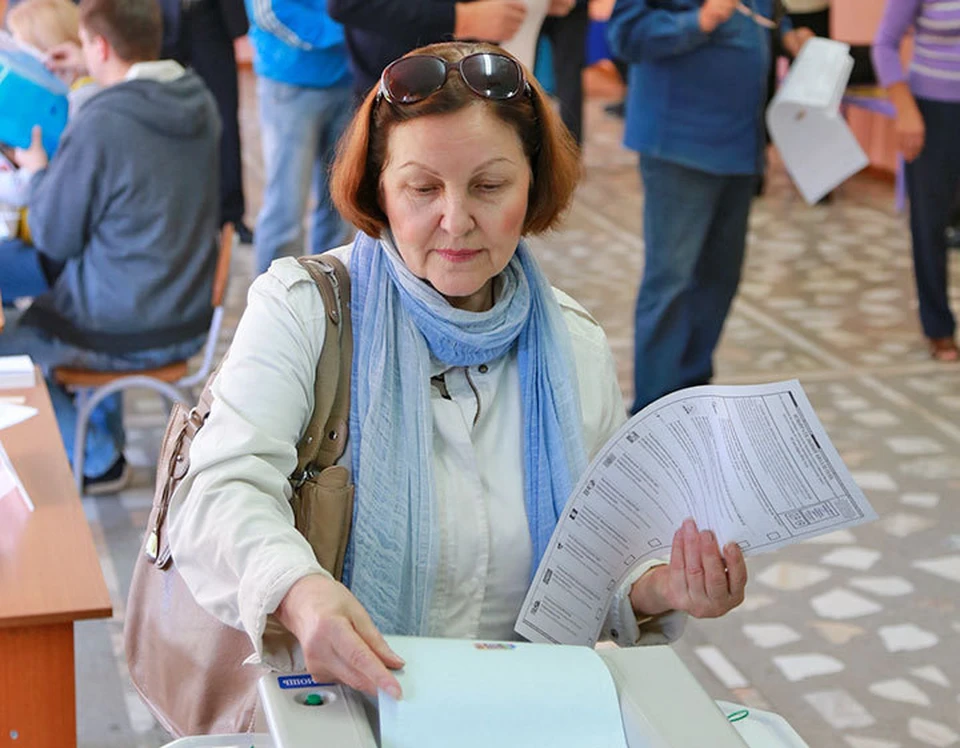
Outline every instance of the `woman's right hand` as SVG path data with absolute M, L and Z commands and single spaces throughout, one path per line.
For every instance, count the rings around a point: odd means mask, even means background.
M 917 158 L 921 152 L 925 141 L 925 125 L 921 112 L 913 99 L 903 105 L 897 107 L 895 126 L 899 149 L 907 162 L 911 162 Z
M 400 684 L 389 670 L 403 667 L 405 661 L 392 651 L 363 607 L 344 585 L 327 576 L 314 574 L 299 579 L 289 590 L 279 605 L 276 614 L 281 623 L 296 636 L 303 650 L 308 672 L 319 682 L 333 680 L 375 696 L 379 688 L 398 700 L 402 695 Z

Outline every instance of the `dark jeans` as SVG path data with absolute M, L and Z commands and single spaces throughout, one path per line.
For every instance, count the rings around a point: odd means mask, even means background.
M 714 175 L 642 154 L 640 164 L 645 196 L 644 219 L 645 266 L 636 306 L 635 331 L 635 399 L 631 412 L 635 412 L 661 396 L 685 387 L 709 382 L 713 374 L 713 354 L 738 285 L 745 251 L 748 215 L 757 180 L 757 175 Z
M 50 288 L 50 280 L 45 272 L 41 255 L 34 247 L 16 239 L 0 241 L 0 295 L 2 295 L 4 304 L 12 305 L 15 300 L 22 297 L 34 297 L 44 293 Z
M 201 2 L 182 13 L 178 41 L 169 53 L 182 64 L 191 66 L 203 80 L 213 95 L 216 102 L 222 123 L 220 150 L 220 169 L 221 223 L 236 223 L 244 218 L 245 204 L 242 177 L 241 143 L 238 117 L 239 99 L 237 68 L 233 42 L 226 28 L 220 8 L 216 2 Z
M 560 112 L 561 118 L 574 137 L 578 145 L 582 145 L 583 88 L 582 83 L 582 75 L 586 60 L 586 43 L 590 20 L 586 3 L 578 3 L 568 15 L 563 17 L 547 17 L 544 22 L 541 31 L 551 42 L 555 90 L 560 103 Z
M 950 309 L 947 286 L 947 248 L 946 231 L 955 208 L 960 182 L 960 102 L 943 102 L 918 98 L 917 102 L 924 120 L 926 135 L 923 149 L 918 157 L 905 167 L 910 207 L 910 221 L 916 282 L 921 324 L 925 335 L 930 338 L 953 337 L 956 327 L 955 319 Z

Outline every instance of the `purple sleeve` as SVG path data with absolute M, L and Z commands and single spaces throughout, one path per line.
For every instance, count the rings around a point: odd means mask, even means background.
M 886 87 L 907 79 L 900 60 L 900 45 L 903 38 L 919 14 L 924 0 L 887 0 L 883 16 L 873 43 L 872 56 L 878 81 L 881 86 Z

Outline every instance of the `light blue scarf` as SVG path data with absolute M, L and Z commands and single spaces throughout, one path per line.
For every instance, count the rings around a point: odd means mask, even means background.
M 523 410 L 525 501 L 536 567 L 575 483 L 586 464 L 576 373 L 567 329 L 552 289 L 523 242 L 500 277 L 498 297 L 493 308 L 483 314 L 456 309 L 427 283 L 413 275 L 403 262 L 388 235 L 380 242 L 360 232 L 354 243 L 350 262 L 355 349 L 353 364 L 350 433 L 356 494 L 353 525 L 343 579 L 384 634 L 430 635 L 429 608 L 438 573 L 440 537 L 432 458 L 433 418 L 430 397 L 431 355 L 448 366 L 475 366 L 498 359 L 517 345 Z

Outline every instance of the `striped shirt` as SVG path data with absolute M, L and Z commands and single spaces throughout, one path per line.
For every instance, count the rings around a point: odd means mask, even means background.
M 885 11 L 874 42 L 873 57 L 879 83 L 885 87 L 906 80 L 915 96 L 942 101 L 960 102 L 960 0 L 887 0 Z M 901 64 L 899 49 L 903 37 L 912 26 L 914 30 L 914 48 L 913 59 L 906 75 Z

